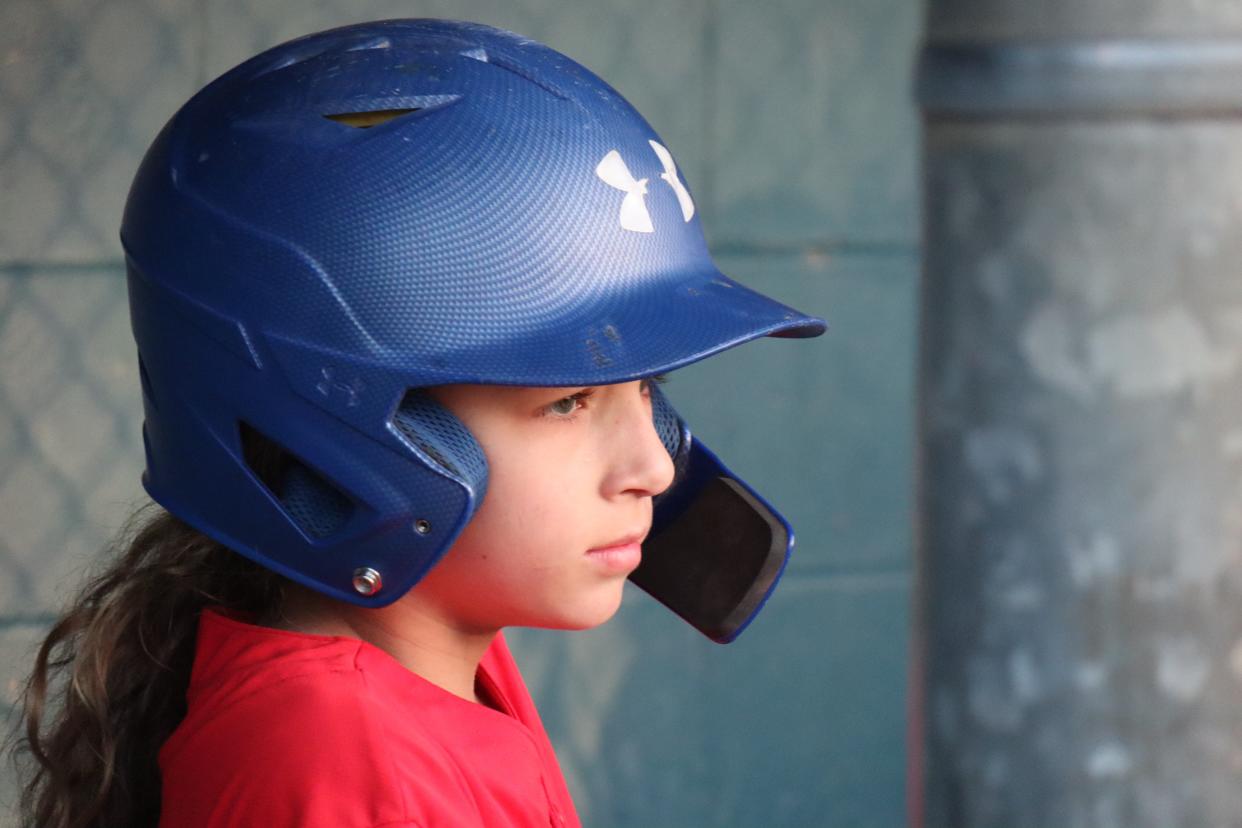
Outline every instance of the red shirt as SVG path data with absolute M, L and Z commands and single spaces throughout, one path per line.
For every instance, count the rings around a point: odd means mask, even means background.
M 579 826 L 578 818 L 546 733 L 502 635 L 487 650 L 478 672 L 479 685 L 500 710 L 464 700 L 412 673 L 385 652 L 360 640 L 289 632 L 250 625 L 207 611 L 200 621 L 196 656 L 187 696 L 189 713 L 158 754 L 163 779 L 162 828 L 406 828 L 451 828 L 515 826 Z

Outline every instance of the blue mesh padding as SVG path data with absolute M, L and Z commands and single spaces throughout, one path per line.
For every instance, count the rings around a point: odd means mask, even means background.
M 654 424 L 661 440 L 671 456 L 676 458 L 681 445 L 681 428 L 680 419 L 671 404 L 655 384 L 651 384 L 651 392 Z
M 345 524 L 352 510 L 352 505 L 349 499 L 309 469 L 295 461 L 286 474 L 280 500 L 293 521 L 312 537 L 321 538 L 331 535 Z
M 467 483 L 475 491 L 477 499 L 483 497 L 487 480 L 487 463 L 481 447 L 461 421 L 421 389 L 411 389 L 405 396 L 393 417 L 393 424 L 404 437 L 421 451 L 443 471 Z

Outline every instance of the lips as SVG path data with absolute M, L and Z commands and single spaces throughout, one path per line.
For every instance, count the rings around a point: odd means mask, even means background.
M 626 546 L 633 544 L 641 545 L 647 534 L 647 530 L 630 533 L 605 544 L 588 550 L 588 554 Z
M 595 562 L 607 572 L 611 574 L 627 574 L 637 568 L 641 561 L 641 544 L 646 535 L 644 531 L 626 535 L 602 546 L 593 548 L 587 551 L 586 556 Z

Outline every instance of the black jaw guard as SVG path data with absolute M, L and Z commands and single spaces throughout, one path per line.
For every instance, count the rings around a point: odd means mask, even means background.
M 670 488 L 656 498 L 652 531 L 643 546 L 643 561 L 629 579 L 715 642 L 726 643 L 735 639 L 751 622 L 771 594 L 787 562 L 794 543 L 793 529 L 780 514 L 734 474 L 704 445 L 695 439 L 658 389 L 653 389 L 653 406 L 657 429 L 674 460 L 676 475 Z

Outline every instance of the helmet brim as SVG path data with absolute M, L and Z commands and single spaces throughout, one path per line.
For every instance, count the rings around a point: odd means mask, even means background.
M 485 384 L 544 386 L 602 385 L 623 382 L 672 371 L 759 337 L 807 338 L 821 335 L 828 327 L 822 318 L 804 313 L 744 286 L 716 270 L 694 274 L 679 273 L 645 280 L 622 291 L 606 291 L 570 305 L 570 312 L 558 320 L 544 320 L 526 330 L 509 327 L 502 336 L 487 337 L 466 347 L 440 353 L 443 373 L 420 382 L 471 382 Z

